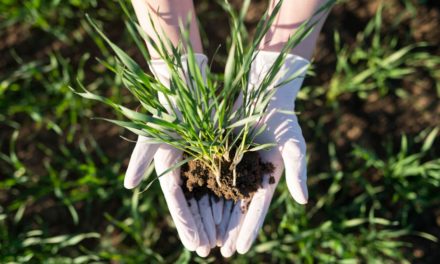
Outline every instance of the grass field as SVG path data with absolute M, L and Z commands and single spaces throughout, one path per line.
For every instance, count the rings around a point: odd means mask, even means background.
M 142 188 L 127 190 L 123 188 L 123 176 L 134 144 L 124 138 L 135 140 L 135 135 L 92 117 L 111 117 L 112 110 L 73 94 L 69 88 L 77 79 L 86 84 L 88 89 L 126 105 L 136 107 L 136 103 L 123 87 L 122 82 L 98 62 L 97 58 L 114 64 L 113 54 L 85 20 L 86 13 L 102 24 L 109 37 L 142 63 L 141 55 L 130 41 L 124 25 L 124 15 L 117 1 L 77 0 L 27 0 L 19 1 L 5 0 L 0 3 L 0 263 L 243 263 L 328 263 L 438 263 L 440 255 L 440 103 L 440 8 L 436 1 L 412 0 L 371 1 L 342 1 L 335 6 L 325 25 L 316 50 L 314 63 L 297 102 L 299 117 L 308 146 L 310 199 L 306 206 L 300 206 L 293 201 L 284 183 L 280 183 L 261 232 L 256 243 L 248 254 L 223 260 L 218 251 L 204 260 L 185 250 L 179 241 L 158 184 L 154 184 L 147 192 L 139 193 Z M 212 1 L 195 1 L 207 54 L 210 60 L 218 49 L 218 53 L 212 61 L 214 70 L 221 70 L 226 59 L 225 40 L 228 36 L 227 15 Z M 251 33 L 265 9 L 266 1 L 253 1 L 246 20 Z M 234 7 L 239 8 L 241 1 L 233 0 Z

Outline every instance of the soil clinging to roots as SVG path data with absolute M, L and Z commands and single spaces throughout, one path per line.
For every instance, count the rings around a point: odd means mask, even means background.
M 223 161 L 221 165 L 221 175 L 220 180 L 221 186 L 218 185 L 214 174 L 202 161 L 191 161 L 182 166 L 181 170 L 182 184 L 185 194 L 187 197 L 194 197 L 199 200 L 205 194 L 212 194 L 216 197 L 236 201 L 240 199 L 249 200 L 252 196 L 262 184 L 263 176 L 271 174 L 275 167 L 270 163 L 262 163 L 260 156 L 257 152 L 246 152 L 241 161 L 236 168 L 236 186 L 233 185 L 233 172 L 230 168 L 231 163 Z M 272 184 L 274 181 L 271 175 L 269 181 Z

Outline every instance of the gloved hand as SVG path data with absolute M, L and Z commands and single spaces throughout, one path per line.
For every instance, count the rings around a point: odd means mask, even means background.
M 181 186 L 180 167 L 169 172 L 159 178 L 160 185 L 171 215 L 183 245 L 190 251 L 196 250 L 200 256 L 208 256 L 210 249 L 216 245 L 216 232 L 215 225 L 220 223 L 222 210 L 222 203 L 213 202 L 211 207 L 210 202 L 211 197 L 206 195 L 197 202 L 193 197 L 187 201 L 182 190 Z M 141 181 L 145 172 L 154 158 L 156 174 L 160 175 L 167 170 L 182 160 L 182 152 L 166 144 L 157 144 L 149 143 L 147 137 L 139 136 L 135 147 L 130 159 L 124 182 L 124 186 L 129 189 L 136 187 Z M 150 64 L 150 69 L 161 83 L 169 88 L 170 76 L 168 67 L 163 60 L 153 60 Z M 204 77 L 207 60 L 206 55 L 200 54 L 196 54 L 196 59 Z M 171 97 L 171 103 L 174 104 L 170 106 L 160 93 L 159 99 L 165 108 L 170 113 L 175 105 L 174 101 Z M 186 58 L 182 57 L 183 65 L 186 65 Z M 186 76 L 188 70 L 183 68 L 183 74 Z
M 242 207 L 246 207 L 245 201 L 238 201 L 234 206 L 231 201 L 227 201 L 224 208 L 222 221 L 217 227 L 218 232 L 217 243 L 221 248 L 221 252 L 224 257 L 230 257 L 236 250 L 243 255 L 248 251 L 256 237 L 262 225 L 276 187 L 285 168 L 286 182 L 289 190 L 294 199 L 301 204 L 307 203 L 308 195 L 306 180 L 307 176 L 306 159 L 306 145 L 296 115 L 278 112 L 278 110 L 294 111 L 294 102 L 303 81 L 309 61 L 296 55 L 289 54 L 286 58 L 284 64 L 268 89 L 277 89 L 268 106 L 267 113 L 257 125 L 267 124 L 266 130 L 255 139 L 259 143 L 276 143 L 277 147 L 259 153 L 264 163 L 271 162 L 274 166 L 274 171 L 269 175 L 264 175 L 262 186 L 254 195 L 246 212 L 242 214 Z M 279 52 L 259 51 L 252 65 L 249 80 L 250 84 L 248 88 L 257 87 L 262 81 L 271 66 L 279 55 Z M 299 70 L 303 71 L 298 77 L 282 85 L 288 79 Z M 275 183 L 269 183 L 270 176 L 274 177 Z

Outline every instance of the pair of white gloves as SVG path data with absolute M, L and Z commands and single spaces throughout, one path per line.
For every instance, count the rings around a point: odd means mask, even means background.
M 289 54 L 273 82 L 268 89 L 277 89 L 269 104 L 267 113 L 259 123 L 268 125 L 266 130 L 256 138 L 257 143 L 276 143 L 277 147 L 259 152 L 263 163 L 271 162 L 274 166 L 274 171 L 269 175 L 264 175 L 262 185 L 255 194 L 248 205 L 242 200 L 234 204 L 232 200 L 227 201 L 222 198 L 218 201 L 207 194 L 198 201 L 193 198 L 187 201 L 181 187 L 180 169 L 178 168 L 160 177 L 159 180 L 166 202 L 182 243 L 189 251 L 196 251 L 198 255 L 204 257 L 208 255 L 211 248 L 217 246 L 221 247 L 221 254 L 225 257 L 231 257 L 235 251 L 244 254 L 249 250 L 262 225 L 276 187 L 284 169 L 288 188 L 294 199 L 301 204 L 307 203 L 308 195 L 306 181 L 307 177 L 306 160 L 306 145 L 299 125 L 296 116 L 278 111 L 283 110 L 293 111 L 295 98 L 302 84 L 306 69 L 309 64 L 307 60 L 295 55 Z M 141 181 L 146 170 L 154 158 L 156 174 L 160 175 L 182 159 L 182 152 L 166 144 L 155 144 L 149 143 L 147 138 L 139 135 L 137 143 L 132 154 L 124 182 L 124 186 L 130 189 L 136 187 Z M 249 89 L 258 86 L 278 56 L 278 52 L 259 51 L 252 64 L 249 79 Z M 164 85 L 169 86 L 170 75 L 166 64 L 161 60 L 153 60 L 150 64 L 150 68 L 154 74 Z M 196 54 L 196 59 L 203 75 L 207 64 L 207 57 L 202 54 Z M 289 77 L 301 70 L 300 76 L 282 85 Z M 271 176 L 275 178 L 275 183 L 268 183 Z M 249 206 L 247 211 L 242 214 L 242 208 Z

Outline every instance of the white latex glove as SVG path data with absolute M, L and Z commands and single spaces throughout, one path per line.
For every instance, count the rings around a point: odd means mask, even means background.
M 216 233 L 215 224 L 220 222 L 223 207 L 221 203 L 214 203 L 211 208 L 210 199 L 207 194 L 198 201 L 192 198 L 187 201 L 181 187 L 180 167 L 176 169 L 160 177 L 159 182 L 171 215 L 183 245 L 190 251 L 196 250 L 200 256 L 207 256 L 209 252 L 216 244 Z M 124 182 L 124 186 L 129 189 L 136 187 L 141 181 L 147 169 L 154 157 L 156 173 L 160 175 L 178 162 L 182 161 L 182 152 L 166 144 L 156 144 L 148 143 L 148 138 L 139 136 L 135 147 L 130 159 Z M 170 76 L 168 68 L 164 61 L 160 60 L 153 60 L 150 64 L 150 68 L 158 80 L 162 82 L 165 86 L 169 86 Z M 196 59 L 201 70 L 203 76 L 205 76 L 205 70 L 207 59 L 205 55 L 201 54 L 196 54 Z M 164 107 L 170 112 L 173 106 L 169 106 L 163 96 L 159 95 L 159 98 Z M 186 58 L 182 57 L 183 65 L 186 65 Z M 186 69 L 183 69 L 184 74 L 188 73 Z
M 280 113 L 276 110 L 284 110 L 293 111 L 295 98 L 302 84 L 309 61 L 296 55 L 288 54 L 284 64 L 268 89 L 272 89 L 277 85 L 286 80 L 299 70 L 303 71 L 300 77 L 280 86 L 272 98 L 268 107 L 267 113 L 259 123 L 267 125 L 267 129 L 255 139 L 259 144 L 276 142 L 277 146 L 267 151 L 259 151 L 263 163 L 271 162 L 275 170 L 269 175 L 264 175 L 262 187 L 258 189 L 251 200 L 247 211 L 243 214 L 240 208 L 246 206 L 244 201 L 240 201 L 233 206 L 230 213 L 225 205 L 221 224 L 217 227 L 219 231 L 217 244 L 221 247 L 221 252 L 224 257 L 230 257 L 236 250 L 243 255 L 248 251 L 256 237 L 262 225 L 276 187 L 285 168 L 286 182 L 289 190 L 294 199 L 301 204 L 307 204 L 308 194 L 306 182 L 307 178 L 306 157 L 306 144 L 296 117 L 290 114 Z M 261 82 L 268 70 L 275 61 L 279 54 L 278 52 L 260 51 L 253 62 L 250 74 L 250 84 L 248 88 L 257 87 Z M 270 175 L 274 177 L 275 183 L 269 184 Z

